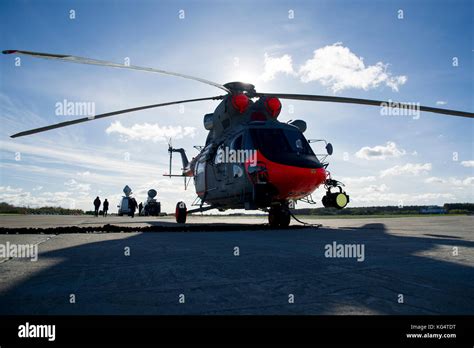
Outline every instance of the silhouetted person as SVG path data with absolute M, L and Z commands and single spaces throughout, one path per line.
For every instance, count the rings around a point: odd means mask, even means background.
M 100 202 L 99 196 L 97 196 L 93 203 L 95 208 L 95 212 L 94 213 L 96 217 L 98 217 L 100 205 L 101 205 L 101 200 Z
M 130 215 L 133 219 L 135 212 L 135 211 L 137 207 L 137 203 L 135 199 L 136 198 L 130 198 L 129 201 Z
M 106 198 L 103 203 L 103 216 L 106 217 L 107 215 L 109 204 L 108 200 Z
M 140 204 L 138 206 L 139 211 L 139 215 L 141 216 L 143 208 L 143 205 L 141 201 Z

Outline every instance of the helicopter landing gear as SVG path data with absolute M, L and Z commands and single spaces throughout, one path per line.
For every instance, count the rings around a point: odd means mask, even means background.
M 187 211 L 186 204 L 182 201 L 177 203 L 175 213 L 176 222 L 179 223 L 185 223 L 186 221 L 187 215 Z
M 269 223 L 271 227 L 288 227 L 290 223 L 291 217 L 289 209 L 286 206 L 282 205 L 276 205 L 278 206 L 273 206 L 270 208 L 268 217 Z

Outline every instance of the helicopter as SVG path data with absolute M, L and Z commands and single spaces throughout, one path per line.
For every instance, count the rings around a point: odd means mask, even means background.
M 323 140 L 315 140 L 325 142 L 327 155 L 315 154 L 310 145 L 312 141 L 305 138 L 306 123 L 303 119 L 280 123 L 278 117 L 282 108 L 281 99 L 356 104 L 436 113 L 446 115 L 473 118 L 474 113 L 412 104 L 335 96 L 257 92 L 253 84 L 241 82 L 221 84 L 194 76 L 153 68 L 129 65 L 69 55 L 44 53 L 18 50 L 4 50 L 3 54 L 13 54 L 83 64 L 135 70 L 169 75 L 197 81 L 223 90 L 225 94 L 214 96 L 161 103 L 120 110 L 58 123 L 17 133 L 10 137 L 15 138 L 103 118 L 147 109 L 201 101 L 221 100 L 214 112 L 204 115 L 203 124 L 208 133 L 205 145 L 196 147 L 200 153 L 189 162 L 185 149 L 168 146 L 170 160 L 169 177 L 184 177 L 185 186 L 193 178 L 197 196 L 193 204 L 196 208 L 188 210 L 185 203 L 181 201 L 176 204 L 175 216 L 177 223 L 185 223 L 188 214 L 215 209 L 222 211 L 230 209 L 260 210 L 267 211 L 269 224 L 273 227 L 288 227 L 292 214 L 290 210 L 298 200 L 314 204 L 311 194 L 322 185 L 327 192 L 322 199 L 323 207 L 343 209 L 351 200 L 343 189 L 343 183 L 332 178 L 326 158 L 333 153 L 333 145 Z M 178 176 L 171 173 L 173 153 L 180 153 L 183 171 Z

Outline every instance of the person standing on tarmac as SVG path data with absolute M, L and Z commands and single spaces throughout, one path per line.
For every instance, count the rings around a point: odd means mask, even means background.
M 107 215 L 109 204 L 108 200 L 106 198 L 103 203 L 103 217 L 106 217 Z
M 95 209 L 94 214 L 97 218 L 99 214 L 99 210 L 101 203 L 99 196 L 97 196 L 93 203 Z
M 134 199 L 133 197 L 129 199 L 130 215 L 133 219 L 134 217 L 135 211 L 137 207 L 137 203 L 135 199 L 135 197 Z

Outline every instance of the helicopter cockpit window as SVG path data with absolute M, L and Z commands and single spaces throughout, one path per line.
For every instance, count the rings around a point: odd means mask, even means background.
M 263 152 L 267 156 L 284 152 L 291 152 L 291 148 L 284 134 L 282 129 L 251 129 L 251 135 L 255 148 Z
M 254 146 L 268 156 L 276 155 L 284 153 L 298 153 L 304 155 L 315 155 L 307 141 L 304 137 L 303 134 L 297 131 L 278 129 L 252 129 L 251 134 Z
M 301 140 L 302 139 L 297 139 L 295 142 L 297 149 L 302 150 L 303 150 L 303 144 Z
M 322 165 L 313 152 L 308 142 L 302 133 L 296 130 L 285 129 L 279 128 L 275 129 L 267 128 L 254 128 L 250 130 L 250 136 L 252 148 L 261 152 L 263 156 L 270 160 L 278 163 L 309 168 L 321 168 Z
M 301 154 L 308 155 L 312 155 L 314 154 L 308 142 L 304 137 L 302 133 L 295 131 L 285 130 L 285 134 L 293 151 Z

